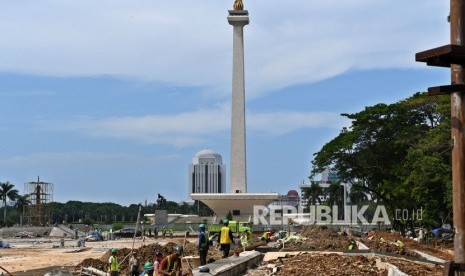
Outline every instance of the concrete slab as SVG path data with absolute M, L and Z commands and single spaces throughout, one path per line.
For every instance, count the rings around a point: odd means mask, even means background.
M 426 259 L 430 261 L 441 263 L 445 263 L 445 260 L 438 258 L 428 254 L 421 251 L 415 250 L 411 250 L 425 258 Z
M 369 247 L 367 246 L 363 243 L 359 241 L 356 241 L 357 247 L 358 249 L 363 250 L 369 250 Z
M 407 276 L 409 275 L 401 271 L 395 266 L 389 263 L 382 262 L 381 260 L 377 259 L 376 262 L 376 266 L 380 269 L 385 270 L 388 272 L 388 276 Z
M 285 258 L 290 256 L 294 256 L 300 253 L 301 252 L 266 252 L 268 253 L 264 254 L 263 260 L 264 262 L 268 262 L 272 260 L 275 260 L 279 258 Z
M 241 252 L 238 257 L 234 256 L 219 260 L 215 262 L 206 265 L 210 270 L 210 272 L 200 272 L 199 268 L 193 269 L 193 276 L 208 276 L 212 275 L 219 276 L 235 276 L 240 275 L 246 272 L 248 268 L 258 266 L 262 259 L 262 254 L 256 251 L 247 251 L 245 252 Z

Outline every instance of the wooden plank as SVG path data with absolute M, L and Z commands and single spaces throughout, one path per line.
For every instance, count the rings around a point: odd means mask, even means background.
M 433 96 L 438 95 L 443 95 L 450 94 L 456 92 L 465 92 L 465 84 L 452 84 L 454 85 L 449 85 L 433 87 L 429 87 L 428 90 L 429 95 Z
M 428 50 L 422 52 L 416 53 L 415 57 L 416 61 L 421 62 L 426 62 L 430 66 L 449 67 L 453 64 L 465 64 L 465 46 L 455 45 L 448 44 L 450 45 L 446 45 Z

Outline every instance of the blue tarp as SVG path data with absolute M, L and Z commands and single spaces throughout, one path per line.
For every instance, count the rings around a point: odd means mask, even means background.
M 433 229 L 432 232 L 436 237 L 440 237 L 443 233 L 453 233 L 453 230 L 444 228 L 435 228 L 437 229 Z
M 96 230 L 95 229 L 92 233 L 91 231 L 91 235 L 95 237 L 96 238 L 98 238 L 96 239 L 102 241 L 104 240 L 102 235 Z

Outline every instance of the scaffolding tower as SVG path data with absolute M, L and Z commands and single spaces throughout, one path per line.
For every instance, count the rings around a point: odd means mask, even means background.
M 26 206 L 26 220 L 29 225 L 36 226 L 44 226 L 48 219 L 48 215 L 45 210 L 46 204 L 53 201 L 53 184 L 41 181 L 39 177 L 38 177 L 36 182 L 31 182 L 25 183 L 25 194 L 29 196 L 30 205 Z

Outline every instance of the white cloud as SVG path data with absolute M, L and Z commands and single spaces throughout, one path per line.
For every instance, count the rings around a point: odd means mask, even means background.
M 275 136 L 287 134 L 301 129 L 312 128 L 340 128 L 346 124 L 344 124 L 345 120 L 337 113 L 325 112 L 289 112 L 284 111 L 280 112 L 257 114 L 252 114 L 249 120 L 249 126 L 251 130 L 260 131 Z
M 120 139 L 152 144 L 166 144 L 181 147 L 206 144 L 212 136 L 230 130 L 230 109 L 225 106 L 221 106 L 215 109 L 206 110 L 206 109 L 172 115 L 159 115 L 116 117 L 99 119 L 95 118 L 82 118 L 69 122 L 52 124 L 48 122 L 41 127 L 41 129 L 51 129 L 57 131 L 73 131 L 93 137 Z M 303 129 L 316 128 L 341 128 L 347 121 L 338 114 L 329 112 L 308 112 L 281 111 L 277 112 L 259 113 L 248 112 L 247 119 L 247 130 L 273 136 L 283 135 Z
M 0 71 L 15 71 L 38 74 L 55 75 L 118 75 L 177 84 L 204 85 L 227 94 L 230 86 L 232 28 L 226 21 L 227 9 L 231 8 L 233 1 L 226 2 L 210 0 L 200 1 L 185 0 L 171 1 L 92 1 L 88 0 L 72 1 L 45 0 L 41 1 L 1 1 L 0 6 L 0 34 L 2 41 L 0 48 Z M 245 29 L 246 68 L 247 90 L 250 97 L 256 97 L 265 92 L 300 83 L 318 81 L 354 69 L 362 69 L 425 66 L 414 63 L 414 52 L 448 43 L 449 27 L 445 19 L 448 14 L 448 2 L 430 0 L 420 1 L 382 0 L 378 1 L 362 0 L 346 1 L 338 0 L 320 1 L 294 0 L 282 2 L 255 0 L 243 2 L 250 13 L 251 22 Z
M 70 171 L 79 171 L 84 166 L 92 167 L 94 169 L 112 167 L 124 168 L 128 166 L 128 164 L 142 166 L 149 166 L 157 163 L 158 162 L 165 162 L 171 160 L 179 159 L 181 157 L 177 155 L 146 156 L 117 153 L 80 152 L 62 152 L 58 153 L 44 152 L 27 155 L 18 155 L 0 159 L 0 167 L 11 170 L 15 169 L 19 169 L 23 171 L 29 171 L 23 168 L 33 168 L 34 171 L 39 171 L 44 170 L 51 171 L 60 169 Z M 111 160 L 111 164 L 107 161 Z

